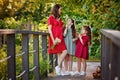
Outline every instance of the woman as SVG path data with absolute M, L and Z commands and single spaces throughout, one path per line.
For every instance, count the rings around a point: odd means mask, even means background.
M 57 52 L 58 58 L 58 66 L 55 67 L 56 71 L 57 76 L 58 75 L 61 75 L 61 66 L 64 59 L 67 54 L 66 46 L 64 41 L 63 34 L 63 23 L 60 17 L 61 16 L 62 8 L 60 4 L 55 4 L 52 10 L 52 12 L 48 19 L 48 31 L 50 35 L 49 36 L 49 42 L 48 40 L 49 44 L 48 50 L 49 54 L 56 54 Z M 61 53 L 63 54 L 60 54 Z

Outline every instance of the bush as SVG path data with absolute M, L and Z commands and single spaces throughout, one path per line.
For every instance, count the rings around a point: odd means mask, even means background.
M 0 63 L 0 80 L 7 80 L 7 61 L 3 61 L 5 62 Z M 5 45 L 4 47 L 0 49 L 0 60 L 6 57 L 6 51 L 5 47 L 6 49 Z

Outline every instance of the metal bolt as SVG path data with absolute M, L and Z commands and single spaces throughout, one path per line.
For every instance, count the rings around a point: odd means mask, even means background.
M 109 70 L 111 70 L 111 63 L 109 63 L 109 64 L 108 67 L 109 65 Z
M 113 79 L 115 80 L 119 80 L 119 78 L 117 76 Z

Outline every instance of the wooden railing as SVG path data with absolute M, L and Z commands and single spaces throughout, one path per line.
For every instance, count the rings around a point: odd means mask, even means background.
M 32 71 L 33 71 L 34 75 L 34 80 L 40 80 L 40 72 L 39 57 L 39 36 L 42 36 L 42 51 L 43 59 L 45 60 L 47 59 L 46 55 L 47 51 L 47 37 L 48 33 L 44 32 L 31 31 L 27 30 L 18 30 L 4 29 L 0 29 L 0 35 L 7 35 L 7 37 L 5 38 L 7 38 L 6 42 L 7 46 L 7 57 L 3 59 L 0 60 L 0 64 L 1 63 L 7 60 L 8 74 L 8 80 L 15 80 L 20 77 L 22 77 L 22 80 L 29 80 L 29 72 Z M 33 37 L 33 50 L 32 52 L 34 56 L 33 57 L 34 63 L 33 63 L 34 65 L 32 69 L 29 69 L 29 52 L 30 54 L 29 47 L 29 38 L 31 34 Z M 21 39 L 22 43 L 21 43 L 22 45 L 22 52 L 21 54 L 17 54 L 16 56 L 16 50 L 15 39 L 17 34 L 21 34 L 22 36 L 22 41 Z M 22 57 L 22 72 L 18 75 L 16 75 L 16 57 L 17 57 L 20 56 Z
M 120 31 L 115 30 L 111 30 L 103 29 L 101 31 L 101 38 L 102 36 L 101 41 L 101 73 L 102 77 L 101 75 L 101 80 L 120 80 Z

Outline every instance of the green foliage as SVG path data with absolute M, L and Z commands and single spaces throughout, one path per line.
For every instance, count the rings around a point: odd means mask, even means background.
M 120 1 L 116 0 L 108 0 L 110 1 L 106 0 L 103 1 L 99 0 L 88 0 L 90 1 L 86 0 L 65 0 L 64 2 L 59 0 L 60 4 L 61 3 L 63 7 L 63 15 L 67 15 L 71 18 L 75 19 L 76 23 L 76 28 L 79 33 L 80 31 L 82 26 L 85 25 L 90 25 L 92 28 L 92 46 L 90 46 L 90 59 L 93 58 L 95 59 L 96 58 L 100 59 L 100 40 L 101 38 L 100 33 L 100 29 L 105 28 L 109 29 L 113 29 L 120 30 L 120 7 L 119 9 L 120 5 L 119 6 L 120 2 Z M 74 7 L 71 7 L 72 6 Z
M 23 0 L 18 0 L 20 1 L 16 0 L 0 0 L 0 19 L 3 19 L 7 17 L 14 17 L 15 13 L 22 7 L 25 1 Z
M 7 62 L 5 61 L 1 63 L 0 64 L 0 79 L 3 80 L 7 80 L 7 73 L 6 75 L 7 71 Z M 6 57 L 6 46 L 2 46 L 4 47 L 0 49 L 0 60 Z
M 16 29 L 17 28 L 19 23 L 12 17 L 8 18 L 5 18 L 4 21 L 5 25 L 4 28 L 9 29 Z
M 45 74 L 48 69 L 49 69 L 48 66 L 49 65 L 47 60 L 42 60 L 44 59 L 40 58 L 40 65 L 41 63 L 40 68 L 40 77 L 42 78 L 46 77 Z M 42 55 L 41 56 L 42 58 Z
M 0 19 L 0 29 L 4 29 L 3 28 L 5 25 L 4 21 Z

